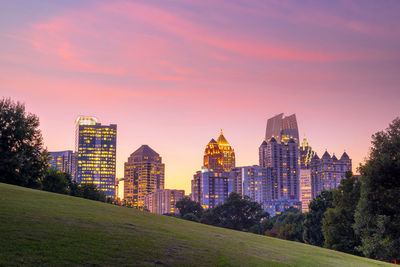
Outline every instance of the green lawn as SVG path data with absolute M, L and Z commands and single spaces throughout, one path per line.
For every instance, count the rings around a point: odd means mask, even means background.
M 14 186 L 0 183 L 0 265 L 50 265 L 54 266 L 65 265 L 104 265 L 108 266 L 145 265 L 154 266 L 160 264 L 178 266 L 330 266 L 383 266 L 389 264 L 303 244 L 262 236 L 209 226 L 136 210 L 93 201 Z

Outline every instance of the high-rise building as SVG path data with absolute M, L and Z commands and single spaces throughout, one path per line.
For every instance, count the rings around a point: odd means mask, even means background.
M 290 199 L 294 199 L 299 200 L 299 149 L 293 138 L 286 143 L 278 143 L 273 136 L 270 139 L 262 143 L 259 149 L 259 156 L 260 166 L 264 168 L 271 167 L 271 186 L 272 190 L 271 195 L 271 200 Z
M 162 162 L 162 157 L 147 145 L 142 145 L 141 147 L 131 154 L 124 166 L 124 176 L 125 180 L 124 185 L 124 200 L 135 207 L 139 208 L 144 207 L 145 196 L 156 191 L 158 189 L 164 189 L 164 178 L 165 166 Z
M 267 201 L 271 199 L 271 168 L 263 168 L 255 165 L 253 166 L 237 167 L 233 169 L 230 173 L 230 177 L 232 184 L 233 192 L 237 193 L 243 196 L 249 196 L 251 200 L 257 202 L 262 205 Z
M 300 169 L 299 160 L 300 153 L 298 143 L 299 136 L 297 123 L 295 114 L 287 117 L 283 117 L 283 113 L 267 120 L 266 137 L 259 148 L 259 163 L 260 167 L 271 169 L 271 174 L 270 197 L 265 205 L 266 209 L 272 216 L 283 211 L 291 205 L 296 207 L 301 205 L 299 201 L 300 195 L 299 173 Z
M 176 207 L 176 202 L 180 201 L 185 195 L 184 190 L 163 189 L 159 189 L 145 196 L 145 202 L 144 206 L 151 212 L 157 214 L 164 214 L 168 213 L 177 214 L 180 212 Z
M 203 166 L 201 171 L 196 173 L 192 181 L 192 199 L 200 203 L 204 209 L 213 208 L 220 204 L 222 205 L 232 191 L 232 182 L 230 179 L 230 173 L 222 170 L 210 170 L 204 167 Z
M 65 150 L 67 151 L 50 152 L 50 158 L 49 162 L 50 166 L 58 170 L 58 171 L 65 172 L 70 174 L 73 180 L 75 180 L 76 172 L 76 157 L 75 152 L 74 154 L 72 150 Z
M 300 169 L 300 183 L 299 181 L 300 186 L 300 190 L 299 199 L 301 203 L 301 208 L 302 212 L 307 212 L 309 209 L 309 203 L 311 202 L 312 198 L 312 187 L 311 182 L 312 184 L 311 173 L 311 169 L 309 168 L 307 169 Z
M 283 113 L 280 114 L 275 116 L 269 119 L 268 119 L 267 123 L 265 140 L 270 140 L 273 136 L 278 143 L 285 142 L 287 143 L 291 138 L 297 143 L 299 143 L 299 135 L 297 122 L 295 114 L 285 117 Z
M 323 190 L 327 190 L 336 189 L 344 177 L 346 172 L 352 170 L 352 163 L 349 157 L 345 151 L 338 161 L 337 157 L 333 154 L 332 158 L 326 150 L 321 159 L 315 154 L 312 159 L 310 164 L 311 168 L 312 192 L 312 198 L 314 198 Z
M 104 191 L 107 196 L 114 197 L 115 193 L 116 158 L 116 147 L 117 125 L 113 124 L 107 125 L 100 125 L 95 117 L 80 116 L 76 120 L 76 133 L 75 150 L 77 154 L 76 181 L 80 183 L 92 183 L 96 185 L 98 189 Z
M 114 199 L 119 203 L 122 203 L 124 198 L 124 186 L 125 178 L 116 178 L 115 189 L 115 195 Z
M 207 145 L 204 154 L 204 166 L 210 170 L 223 170 L 227 172 L 235 167 L 235 154 L 233 149 L 229 143 L 224 136 L 222 130 L 216 142 L 213 138 Z
M 300 147 L 300 169 L 308 169 L 310 168 L 311 160 L 315 153 L 312 149 L 311 145 L 310 147 L 309 145 L 306 138 L 304 138 L 302 143 Z

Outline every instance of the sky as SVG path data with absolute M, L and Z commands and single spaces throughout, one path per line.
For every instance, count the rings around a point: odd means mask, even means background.
M 129 155 L 145 143 L 160 154 L 166 166 L 165 188 L 184 189 L 190 194 L 190 182 L 195 172 L 201 168 L 205 146 L 211 138 L 217 138 L 221 129 L 235 150 L 237 167 L 258 164 L 258 148 L 264 138 L 267 119 L 279 113 L 296 114 L 301 138 L 305 137 L 320 157 L 326 149 L 339 157 L 345 150 L 353 160 L 353 172 L 368 155 L 372 133 L 385 129 L 400 112 L 400 1 L 393 0 L 379 1 L 360 0 L 330 1 L 227 0 L 147 1 L 60 1 L 44 0 L 38 1 L 0 0 L 0 97 L 7 97 L 25 103 L 27 111 L 38 115 L 45 145 L 49 151 L 74 150 L 75 118 L 80 115 L 96 116 L 102 124 L 117 124 L 117 177 L 123 177 L 123 165 Z

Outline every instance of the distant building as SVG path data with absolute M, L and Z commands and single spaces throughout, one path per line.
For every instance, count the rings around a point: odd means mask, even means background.
M 309 208 L 309 203 L 310 203 L 312 199 L 312 195 L 311 174 L 311 169 L 300 169 L 300 195 L 301 209 L 302 212 L 308 212 Z
M 300 149 L 300 169 L 307 169 L 311 168 L 311 160 L 315 153 L 309 145 L 306 138 L 304 138 L 302 143 L 299 149 Z
M 122 203 L 124 199 L 124 186 L 125 178 L 118 178 L 116 179 L 115 188 L 115 196 L 114 198 L 117 202 Z
M 229 143 L 224 136 L 222 130 L 216 142 L 213 138 L 207 145 L 204 154 L 204 166 L 211 170 L 220 170 L 229 171 L 235 167 L 235 154 L 233 149 Z
M 213 208 L 220 204 L 222 205 L 232 191 L 232 182 L 230 179 L 230 173 L 222 170 L 218 170 L 214 171 L 203 167 L 201 171 L 196 173 L 192 181 L 192 199 L 200 203 L 204 209 Z
M 185 195 L 184 190 L 163 189 L 159 189 L 145 196 L 144 206 L 151 212 L 157 214 L 164 214 L 169 213 L 178 214 L 179 210 L 176 207 L 176 202 L 182 199 Z
M 312 190 L 312 199 L 319 195 L 322 190 L 327 190 L 336 189 L 344 177 L 346 172 L 352 170 L 352 162 L 346 152 L 344 152 L 339 160 L 337 159 L 335 155 L 331 157 L 327 150 L 320 159 L 316 153 L 312 159 L 310 164 L 311 168 Z
M 298 146 L 292 138 L 286 143 L 278 143 L 273 136 L 268 140 L 264 141 L 259 148 L 259 154 L 260 166 L 264 168 L 271 168 L 271 186 L 272 190 L 271 195 L 271 200 L 289 199 L 290 200 L 299 200 L 299 151 Z
M 142 145 L 141 147 L 131 154 L 124 166 L 124 176 L 125 180 L 124 185 L 124 200 L 133 206 L 139 208 L 144 206 L 145 196 L 159 189 L 164 189 L 164 180 L 165 166 L 162 162 L 162 157 L 147 145 Z
M 281 199 L 279 200 L 274 200 L 266 202 L 264 206 L 263 204 L 263 209 L 266 211 L 272 216 L 278 215 L 290 208 L 295 208 L 301 211 L 301 202 L 298 200 L 293 199 L 291 200 L 285 199 Z
M 75 180 L 76 172 L 76 157 L 75 152 L 74 154 L 72 150 L 68 150 L 64 151 L 54 152 L 49 152 L 50 154 L 50 158 L 49 162 L 50 166 L 56 169 L 61 172 L 65 172 L 70 174 L 73 180 Z
M 117 125 L 113 124 L 107 125 L 100 125 L 95 117 L 80 116 L 76 120 L 76 133 L 75 150 L 77 154 L 76 181 L 80 183 L 92 183 L 96 185 L 98 189 L 104 191 L 107 196 L 114 197 L 115 193 L 116 158 L 116 147 Z
M 270 189 L 270 194 L 264 208 L 273 216 L 283 211 L 291 205 L 299 206 L 300 190 L 299 178 L 300 166 L 300 159 L 298 126 L 297 125 L 296 115 L 294 114 L 287 117 L 283 117 L 283 113 L 270 118 L 267 123 L 265 139 L 259 148 L 259 166 L 265 168 L 270 168 L 271 172 Z
M 232 184 L 233 191 L 243 196 L 249 196 L 251 200 L 260 203 L 262 206 L 266 201 L 271 199 L 271 168 L 263 168 L 255 165 L 253 166 L 237 167 L 233 169 L 230 173 L 230 177 Z
M 283 113 L 275 116 L 269 119 L 268 119 L 267 123 L 265 140 L 269 140 L 273 137 L 278 144 L 283 142 L 287 143 L 292 138 L 298 145 L 299 141 L 299 135 L 297 122 L 295 113 L 285 118 Z

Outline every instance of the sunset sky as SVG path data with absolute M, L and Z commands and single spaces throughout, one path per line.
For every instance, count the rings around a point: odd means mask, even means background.
M 161 155 L 166 166 L 166 188 L 184 189 L 190 194 L 190 181 L 195 173 L 202 165 L 204 148 L 211 138 L 217 138 L 221 129 L 235 150 L 238 166 L 258 164 L 258 148 L 264 138 L 267 119 L 279 113 L 297 114 L 301 140 L 305 136 L 320 157 L 326 149 L 339 157 L 345 149 L 353 160 L 353 171 L 368 154 L 372 134 L 385 128 L 400 112 L 400 1 L 350 1 L 259 1 L 255 0 L 231 1 L 199 0 L 179 1 L 57 1 L 51 0 L 29 1 L 1 1 L 0 16 L 0 95 L 26 103 L 27 110 L 39 116 L 45 143 L 49 151 L 74 149 L 74 120 L 79 115 L 94 115 L 104 124 L 118 124 L 117 151 L 117 177 L 123 177 L 123 164 L 131 153 L 143 144 L 147 144 Z

